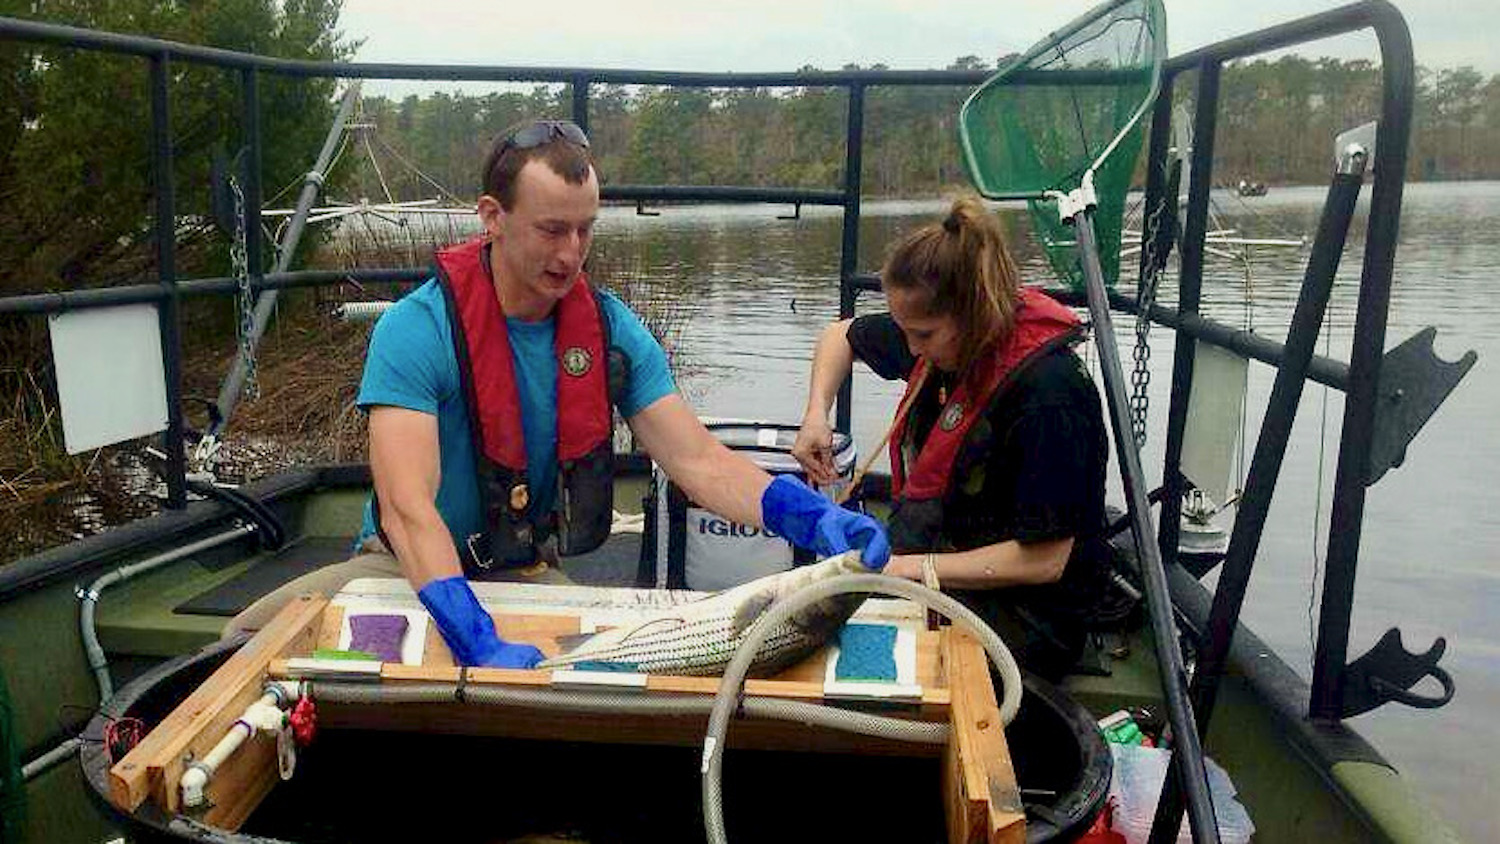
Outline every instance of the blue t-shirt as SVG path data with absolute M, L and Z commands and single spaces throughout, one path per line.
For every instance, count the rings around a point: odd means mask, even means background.
M 396 406 L 437 416 L 441 478 L 435 504 L 460 549 L 468 536 L 485 530 L 475 468 L 475 455 L 445 300 L 435 278 L 411 292 L 382 315 L 372 333 L 357 403 L 364 410 L 376 405 Z M 535 505 L 545 512 L 554 507 L 557 481 L 557 436 L 555 318 L 536 322 L 506 318 L 522 415 L 527 459 L 528 484 Z M 627 353 L 630 363 L 628 382 L 616 409 L 627 419 L 675 390 L 664 351 L 631 310 L 606 291 L 601 296 L 611 344 Z M 360 541 L 375 533 L 373 507 L 367 503 Z

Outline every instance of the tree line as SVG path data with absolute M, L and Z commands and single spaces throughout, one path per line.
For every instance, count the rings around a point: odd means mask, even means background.
M 10 272 L 0 279 L 0 290 L 33 292 L 148 278 L 153 268 L 149 89 L 143 60 L 59 47 L 0 42 L 0 254 Z M 607 182 L 748 185 L 835 189 L 843 182 L 846 93 L 839 88 L 705 89 L 599 85 L 591 90 L 590 129 L 601 170 Z M 492 139 L 522 118 L 571 114 L 571 91 L 563 84 L 474 95 L 447 91 L 401 98 L 367 96 L 345 155 L 327 183 L 330 197 L 411 200 L 451 193 L 456 201 L 469 202 L 479 189 L 479 166 Z M 1337 132 L 1379 115 L 1380 67 L 1369 61 L 1291 56 L 1230 64 L 1223 70 L 1215 173 L 1226 182 L 1244 178 L 1275 184 L 1324 182 L 1327 178 L 1331 139 Z M 349 59 L 358 47 L 337 29 L 341 0 L 240 0 L 208 4 L 0 0 L 0 13 L 296 59 Z M 179 265 L 183 273 L 226 273 L 229 214 L 225 178 L 243 152 L 239 74 L 179 61 L 171 69 Z M 957 112 L 968 91 L 959 87 L 873 87 L 866 90 L 862 187 L 869 196 L 929 197 L 966 181 L 956 141 Z M 1467 67 L 1420 71 L 1409 176 L 1420 179 L 1500 179 L 1500 75 L 1487 77 Z M 261 75 L 261 176 L 269 204 L 288 205 L 335 112 L 335 82 Z M 948 69 L 989 70 L 1002 63 L 965 55 Z M 1188 105 L 1194 93 L 1189 74 L 1176 84 L 1177 98 Z
M 153 192 L 149 65 L 139 57 L 9 41 L 0 42 L 0 221 L 0 264 L 8 268 L 0 290 L 54 289 L 140 279 L 153 268 L 151 213 Z M 294 59 L 335 60 L 351 58 L 354 46 L 337 33 L 340 0 L 230 0 L 218 3 L 168 3 L 0 0 L 0 14 Z M 243 137 L 239 73 L 181 61 L 169 64 L 175 195 L 184 268 L 202 267 L 205 254 L 223 249 L 214 242 L 211 173 L 232 168 Z M 260 74 L 261 168 L 268 181 L 306 170 L 332 119 L 335 82 Z
M 602 174 L 612 183 L 745 184 L 834 189 L 842 184 L 846 95 L 842 90 L 813 87 L 789 89 L 704 89 L 603 85 L 591 89 L 590 128 Z M 1381 70 L 1374 62 L 1288 55 L 1277 59 L 1231 63 L 1222 72 L 1214 173 L 1225 182 L 1246 178 L 1271 184 L 1325 183 L 1335 134 L 1380 116 Z M 479 167 L 493 138 L 520 119 L 571 115 L 571 96 L 567 86 L 538 86 L 528 91 L 470 95 L 439 92 L 423 97 L 365 97 L 362 125 L 376 140 L 368 155 L 357 158 L 344 184 L 362 198 L 407 200 L 434 196 L 433 181 L 461 197 L 473 197 L 479 189 Z M 873 87 L 865 95 L 863 192 L 875 196 L 929 196 L 965 181 L 956 139 L 956 117 L 968 89 Z M 1467 66 L 1419 73 L 1408 178 L 1423 180 L 1500 179 L 1500 75 L 1487 78 Z M 1191 74 L 1176 85 L 1176 99 L 1190 109 L 1194 93 Z M 970 55 L 955 61 L 949 69 L 984 69 L 986 62 Z M 420 174 L 405 166 L 420 161 Z
M 155 275 L 149 67 L 141 58 L 9 41 L 0 43 L 0 267 L 0 296 L 148 281 Z M 589 132 L 606 182 L 749 185 L 835 189 L 843 180 L 846 94 L 837 89 L 684 89 L 600 85 L 592 89 Z M 326 188 L 331 197 L 408 200 L 432 198 L 447 190 L 458 203 L 470 203 L 479 189 L 481 161 L 493 137 L 522 118 L 570 115 L 572 94 L 565 85 L 365 100 L 356 127 Z M 1223 70 L 1215 172 L 1226 181 L 1244 177 L 1274 184 L 1326 182 L 1333 134 L 1377 116 L 1381 69 L 1371 62 L 1293 56 L 1231 64 Z M 292 59 L 330 61 L 350 59 L 359 45 L 337 29 L 342 0 L 223 0 L 211 3 L 145 3 L 140 0 L 0 0 L 0 14 Z M 227 274 L 234 217 L 228 173 L 244 173 L 240 74 L 185 62 L 170 65 L 178 274 L 181 278 Z M 956 119 L 965 89 L 872 87 L 866 91 L 862 179 L 866 195 L 928 197 L 966 182 L 956 142 Z M 62 454 L 44 320 L 9 314 L 0 318 L 0 476 L 11 493 L 28 483 L 47 496 L 89 474 L 91 465 Z M 1421 179 L 1500 179 L 1500 78 L 1462 68 L 1420 71 L 1409 176 Z M 260 74 L 261 181 L 269 207 L 288 205 L 330 125 L 338 96 L 336 82 Z M 233 304 L 226 299 L 186 301 L 184 342 L 207 391 L 216 383 L 213 351 L 233 329 Z M 994 69 L 999 63 L 966 55 L 949 69 Z M 1176 97 L 1186 105 L 1193 96 L 1191 75 L 1176 85 Z M 0 506 L 0 516 L 35 499 L 16 494 Z

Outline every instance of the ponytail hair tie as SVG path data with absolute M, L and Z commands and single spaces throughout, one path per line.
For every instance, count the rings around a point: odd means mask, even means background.
M 957 213 L 949 213 L 942 222 L 942 226 L 945 231 L 951 234 L 957 234 L 960 229 L 960 221 Z

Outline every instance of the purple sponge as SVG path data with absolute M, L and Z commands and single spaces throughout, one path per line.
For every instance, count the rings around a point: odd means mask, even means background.
M 370 614 L 352 616 L 349 620 L 351 632 L 350 649 L 375 654 L 382 662 L 401 663 L 401 643 L 408 628 L 408 619 L 403 615 L 383 615 Z

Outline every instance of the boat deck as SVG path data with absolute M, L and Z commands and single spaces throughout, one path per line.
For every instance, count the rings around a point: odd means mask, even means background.
M 261 596 L 308 570 L 348 559 L 354 546 L 353 528 L 359 525 L 368 489 L 362 488 L 322 491 L 292 513 L 288 544 L 276 551 L 257 550 L 248 540 L 204 551 L 173 564 L 112 586 L 99 602 L 95 627 L 100 643 L 112 657 L 167 658 L 192 651 L 219 638 L 227 620 Z M 578 584 L 593 586 L 633 586 L 639 559 L 641 536 L 637 533 L 616 533 L 599 550 L 565 560 L 564 569 Z M 619 478 L 617 506 L 627 514 L 640 511 L 639 497 L 646 484 L 641 478 Z

